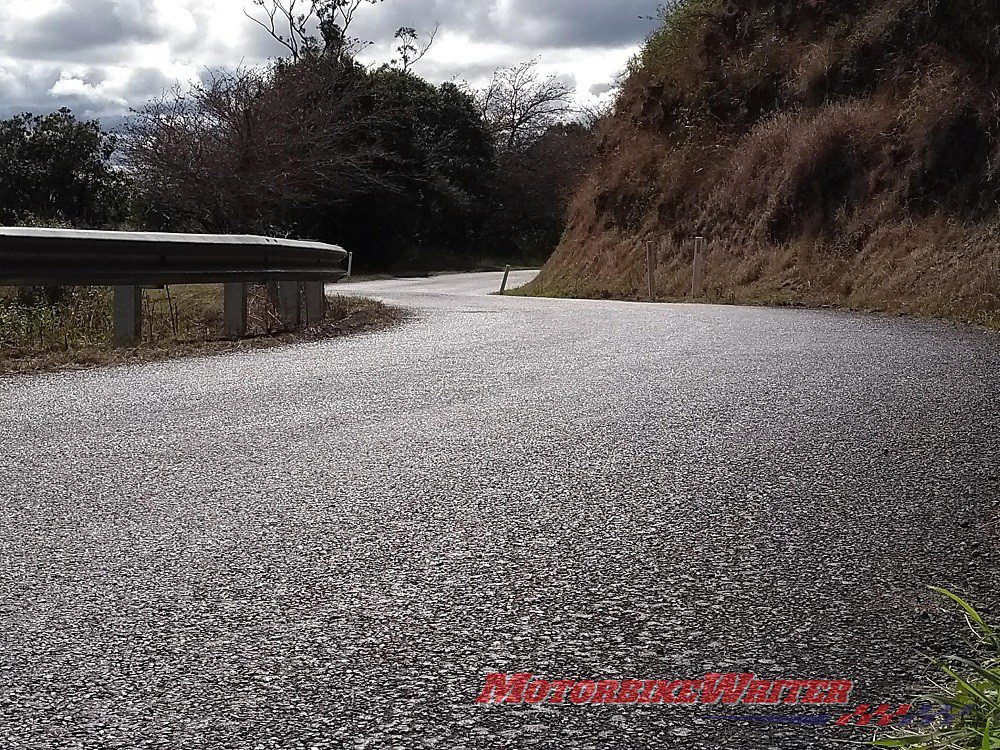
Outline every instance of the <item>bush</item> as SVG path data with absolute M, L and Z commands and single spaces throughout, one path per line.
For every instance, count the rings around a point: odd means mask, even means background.
M 51 220 L 92 228 L 114 224 L 125 219 L 129 208 L 129 188 L 126 178 L 111 165 L 118 142 L 102 131 L 97 121 L 79 121 L 65 108 L 57 112 L 43 116 L 21 114 L 0 122 L 0 223 L 9 224 L 34 220 Z
M 640 54 L 630 65 L 630 73 L 635 73 L 642 69 L 666 67 L 676 60 L 689 54 L 693 37 L 704 27 L 704 18 L 719 8 L 720 4 L 719 0 L 669 0 L 658 7 L 660 25 L 647 40 Z

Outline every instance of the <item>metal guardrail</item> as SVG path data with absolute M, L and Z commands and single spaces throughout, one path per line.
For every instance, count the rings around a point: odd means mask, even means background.
M 257 283 L 286 280 L 307 281 L 337 281 L 347 276 L 348 253 L 342 248 L 328 244 L 253 236 L 210 235 L 19 228 L 0 228 L 0 285 L 38 285 L 42 286 L 85 285 L 101 286 L 244 282 Z
M 115 340 L 122 345 L 134 345 L 141 337 L 142 287 L 178 284 L 225 283 L 224 303 L 227 334 L 234 339 L 247 334 L 247 284 L 268 284 L 282 320 L 292 327 L 302 324 L 301 305 L 304 290 L 306 306 L 305 322 L 312 324 L 324 319 L 326 305 L 323 284 L 348 277 L 352 257 L 345 249 L 329 244 L 254 236 L 182 234 L 23 228 L 0 228 L 0 285 L 21 286 L 111 286 L 115 288 Z

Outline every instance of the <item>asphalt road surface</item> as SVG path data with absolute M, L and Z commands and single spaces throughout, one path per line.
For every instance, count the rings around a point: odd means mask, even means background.
M 480 706 L 475 703 L 488 672 L 526 672 L 553 678 L 698 678 L 707 672 L 748 671 L 770 678 L 840 677 L 855 681 L 854 703 L 901 702 L 924 671 L 922 652 L 961 647 L 957 619 L 925 592 L 928 584 L 948 585 L 986 604 L 997 601 L 999 337 L 956 326 L 844 313 L 491 297 L 498 274 L 350 284 L 344 288 L 413 309 L 413 318 L 388 332 L 285 348 L 96 371 L 0 380 L 0 748 L 754 748 L 827 748 L 871 732 L 789 722 L 816 714 L 816 707 L 739 708 L 748 721 L 721 719 L 707 706 Z

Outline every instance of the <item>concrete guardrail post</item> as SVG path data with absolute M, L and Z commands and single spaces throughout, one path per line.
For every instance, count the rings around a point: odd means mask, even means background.
M 138 286 L 114 286 L 114 341 L 117 346 L 126 347 L 136 346 L 141 342 L 142 322 L 142 288 Z
M 282 325 L 289 328 L 297 328 L 301 323 L 301 304 L 302 300 L 300 283 L 296 281 L 283 281 L 278 283 L 278 315 Z
M 247 296 L 247 283 L 224 283 L 224 319 L 227 338 L 236 339 L 242 338 L 246 335 L 247 329 L 248 301 Z
M 307 282 L 304 284 L 305 290 L 306 325 L 313 326 L 320 324 L 325 318 L 326 310 L 325 282 Z
M 313 325 L 326 317 L 324 282 L 340 281 L 352 272 L 353 255 L 336 245 L 278 238 L 237 235 L 208 235 L 0 227 L 0 285 L 25 286 L 96 286 L 113 288 L 113 340 L 117 346 L 136 346 L 142 344 L 143 288 L 164 288 L 172 284 L 224 284 L 225 331 L 234 339 L 245 335 L 248 328 L 248 285 L 264 284 L 282 328 L 289 330 L 299 327 L 307 316 Z M 307 310 L 302 311 L 303 287 L 306 291 Z

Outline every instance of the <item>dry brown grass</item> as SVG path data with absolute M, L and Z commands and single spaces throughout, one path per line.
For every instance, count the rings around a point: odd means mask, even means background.
M 143 363 L 179 357 L 245 351 L 374 331 L 394 325 L 405 318 L 403 311 L 369 299 L 340 296 L 328 298 L 327 319 L 323 324 L 299 331 L 288 332 L 262 331 L 259 325 L 256 333 L 238 342 L 223 338 L 221 288 L 216 285 L 171 287 L 169 298 L 166 290 L 146 291 L 144 302 L 146 317 L 142 345 L 134 348 L 117 348 L 111 345 L 110 315 L 106 326 L 87 332 L 87 337 L 72 342 L 53 335 L 18 347 L 10 346 L 0 347 L 0 376 L 55 371 L 87 369 L 92 367 Z M 103 294 L 99 296 L 110 305 L 110 296 Z
M 708 301 L 821 305 L 932 315 L 989 323 L 1000 319 L 1000 283 L 996 261 L 1000 247 L 1000 106 L 1000 45 L 990 33 L 1000 22 L 1000 6 L 972 1 L 956 6 L 946 0 L 885 0 L 876 3 L 773 0 L 704 3 L 693 0 L 680 34 L 667 30 L 652 41 L 624 88 L 614 120 L 603 133 L 600 157 L 575 199 L 564 241 L 529 292 L 564 296 L 645 297 L 645 242 L 654 241 L 659 249 L 658 297 L 683 300 L 689 296 L 691 237 L 706 236 L 710 249 L 703 296 Z

